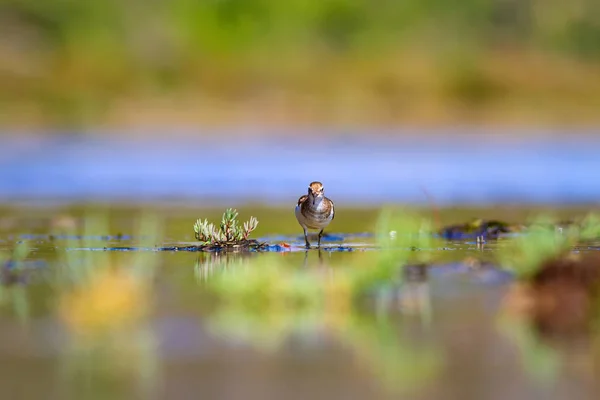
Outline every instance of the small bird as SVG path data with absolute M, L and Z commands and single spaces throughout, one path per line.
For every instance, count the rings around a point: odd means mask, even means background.
M 324 189 L 322 183 L 316 181 L 309 184 L 307 195 L 300 196 L 295 211 L 295 215 L 304 232 L 306 248 L 310 248 L 310 244 L 308 240 L 307 229 L 314 229 L 319 230 L 318 239 L 318 248 L 320 248 L 320 243 L 323 231 L 334 218 L 334 204 L 332 200 L 324 196 Z

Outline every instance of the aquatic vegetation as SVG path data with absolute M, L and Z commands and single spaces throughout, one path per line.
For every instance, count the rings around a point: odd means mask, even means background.
M 28 320 L 30 312 L 30 307 L 27 293 L 23 285 L 17 285 L 15 284 L 26 282 L 27 278 L 25 267 L 25 260 L 31 251 L 31 247 L 27 241 L 19 241 L 12 249 L 0 251 L 0 306 L 10 305 L 14 314 L 24 323 Z
M 434 255 L 432 251 L 442 246 L 441 240 L 433 236 L 433 221 L 403 210 L 394 210 L 386 207 L 380 214 L 377 223 L 376 243 L 379 249 L 375 262 L 356 270 L 353 280 L 355 293 L 362 294 L 384 287 L 396 286 L 404 280 L 403 268 L 411 263 L 427 265 L 433 260 Z
M 548 218 L 537 218 L 533 224 L 527 229 L 527 233 L 514 239 L 498 252 L 497 257 L 502 265 L 513 270 L 519 279 L 525 279 L 534 274 L 544 260 L 555 257 L 565 252 L 573 242 L 574 234 L 573 227 L 566 231 L 557 230 Z
M 278 310 L 321 309 L 333 297 L 340 296 L 344 297 L 345 285 L 339 275 L 334 280 L 329 280 L 316 270 L 295 269 L 283 263 L 280 256 L 266 254 L 251 264 L 222 269 L 205 282 L 209 291 L 217 296 L 220 303 L 248 310 Z
M 328 268 L 326 264 L 305 265 L 301 268 L 292 265 L 281 255 L 263 254 L 259 257 L 242 257 L 236 253 L 233 258 L 218 258 L 224 263 L 208 273 L 199 271 L 199 283 L 217 298 L 216 306 L 208 316 L 210 329 L 219 337 L 241 341 L 267 351 L 277 350 L 288 339 L 299 333 L 324 335 L 342 342 L 362 361 L 385 388 L 393 392 L 409 391 L 419 387 L 441 371 L 444 361 L 442 355 L 435 346 L 421 346 L 399 332 L 393 324 L 388 310 L 377 308 L 377 317 L 365 311 L 365 296 L 380 291 L 384 286 L 414 283 L 420 283 L 426 268 L 408 268 L 406 275 L 402 268 L 411 260 L 429 260 L 427 252 L 418 252 L 416 245 L 425 250 L 434 243 L 431 236 L 425 234 L 430 228 L 429 223 L 407 213 L 383 213 L 379 227 L 380 237 L 377 243 L 386 246 L 382 257 L 372 264 L 373 254 L 360 253 L 355 263 L 335 269 Z M 410 309 L 402 310 L 405 315 L 425 314 L 428 310 L 421 295 L 413 296 L 415 291 L 407 290 L 410 299 L 403 299 L 402 303 Z M 410 321 L 425 327 L 429 316 Z M 212 266 L 213 257 L 201 264 L 202 268 Z M 421 227 L 423 235 L 415 234 L 412 228 Z M 391 236 L 389 228 L 395 228 Z
M 17 270 L 22 269 L 24 260 L 29 254 L 31 249 L 29 243 L 26 241 L 22 240 L 17 242 L 15 246 L 11 249 L 0 250 L 0 267 L 3 269 L 10 269 Z
M 197 265 L 197 273 L 202 279 L 202 284 L 223 304 L 251 310 L 297 310 L 306 308 L 316 310 L 351 309 L 366 296 L 383 293 L 386 288 L 394 288 L 401 284 L 404 278 L 403 268 L 411 262 L 426 265 L 432 261 L 433 256 L 431 251 L 440 240 L 433 237 L 431 224 L 427 219 L 405 212 L 385 210 L 381 215 L 378 225 L 377 245 L 381 249 L 374 255 L 356 258 L 356 262 L 344 268 L 337 269 L 334 276 L 325 275 L 321 270 L 309 268 L 298 269 L 287 265 L 279 255 L 264 255 L 259 259 L 240 264 L 229 263 L 228 267 L 210 271 L 210 277 Z
M 543 216 L 536 217 L 528 226 L 522 235 L 520 235 L 512 240 L 498 252 L 498 259 L 502 265 L 512 269 L 520 279 L 526 279 L 537 272 L 543 262 L 568 253 L 576 244 L 600 238 L 600 217 L 594 214 L 589 214 L 579 222 L 559 225 L 551 217 Z
M 550 217 L 537 217 L 529 227 L 526 234 L 516 238 L 497 254 L 503 265 L 511 268 L 515 271 L 519 281 L 512 287 L 505 300 L 505 305 L 508 311 L 528 317 L 538 333 L 551 335 L 575 333 L 588 330 L 600 315 L 597 305 L 600 300 L 600 257 L 594 253 L 571 252 L 575 246 L 585 241 L 598 239 L 600 232 L 599 218 L 592 213 L 578 222 L 557 225 Z
M 590 213 L 584 217 L 582 221 L 578 224 L 579 228 L 579 241 L 586 241 L 598 239 L 600 238 L 600 215 L 594 213 Z
M 249 240 L 249 234 L 257 228 L 258 220 L 251 215 L 250 219 L 242 224 L 237 220 L 238 214 L 237 210 L 233 209 L 227 209 L 223 214 L 220 225 L 216 226 L 215 224 L 209 223 L 207 219 L 198 219 L 194 225 L 195 238 L 206 245 L 225 247 L 237 246 L 254 244 L 257 242 Z
M 366 365 L 373 375 L 389 390 L 403 392 L 418 388 L 441 371 L 444 361 L 441 353 L 433 346 L 420 346 L 396 329 L 387 310 L 376 317 L 364 309 L 364 296 L 380 285 L 387 285 L 386 279 L 404 280 L 402 270 L 404 262 L 412 258 L 404 253 L 416 253 L 413 248 L 407 248 L 397 253 L 389 254 L 377 264 L 362 263 L 369 260 L 372 254 L 362 255 L 357 263 L 331 270 L 325 265 L 307 265 L 300 269 L 288 264 L 280 255 L 264 254 L 257 258 L 238 258 L 239 263 L 228 261 L 223 269 L 213 270 L 211 276 L 202 275 L 201 285 L 217 297 L 217 305 L 208 316 L 210 330 L 222 338 L 231 338 L 268 351 L 275 351 L 288 339 L 299 333 L 324 335 L 342 342 Z M 386 215 L 382 222 L 390 222 L 382 230 L 393 225 L 402 233 L 396 236 L 402 244 L 427 244 L 429 239 L 412 237 Z M 408 310 L 407 315 L 426 312 L 426 308 L 421 305 Z M 421 325 L 426 319 L 411 319 L 411 323 Z M 382 236 L 382 242 L 391 236 L 388 231 L 386 236 Z M 405 214 L 396 215 L 405 222 Z M 413 305 L 422 298 L 412 299 Z M 419 269 L 419 279 L 424 271 Z M 389 252 L 395 246 L 390 243 Z

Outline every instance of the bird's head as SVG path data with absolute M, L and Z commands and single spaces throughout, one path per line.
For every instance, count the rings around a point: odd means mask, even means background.
M 309 184 L 308 189 L 308 195 L 314 205 L 318 199 L 322 199 L 324 195 L 324 189 L 322 183 L 316 181 Z

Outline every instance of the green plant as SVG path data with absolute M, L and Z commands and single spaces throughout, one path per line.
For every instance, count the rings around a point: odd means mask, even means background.
M 600 238 L 600 215 L 594 213 L 590 213 L 584 218 L 580 224 L 579 231 L 579 237 L 581 241 L 594 240 Z
M 10 263 L 14 269 L 22 269 L 22 263 L 29 254 L 31 250 L 29 243 L 25 241 L 21 241 L 16 244 L 12 250 L 0 250 L 0 267 L 8 266 Z
M 525 234 L 521 235 L 512 241 L 499 252 L 498 257 L 501 264 L 514 270 L 518 277 L 526 279 L 534 274 L 543 262 L 566 253 L 579 243 L 600 238 L 600 218 L 595 214 L 588 214 L 581 222 L 562 226 L 557 225 L 555 220 L 548 216 L 539 216 L 531 223 Z
M 394 210 L 390 208 L 384 208 L 379 216 L 377 223 L 377 245 L 380 249 L 377 261 L 370 266 L 357 271 L 353 277 L 353 292 L 358 296 L 374 288 L 389 285 L 399 285 L 403 279 L 403 268 L 410 263 L 419 264 L 430 264 L 433 256 L 431 251 L 440 245 L 440 240 L 433 237 L 433 227 L 430 220 L 405 210 Z
M 30 314 L 30 305 L 28 296 L 24 285 L 12 285 L 21 281 L 25 266 L 24 263 L 31 251 L 31 247 L 27 241 L 21 241 L 16 243 L 12 249 L 6 249 L 0 250 L 0 307 L 11 304 L 13 313 L 23 322 L 28 322 Z
M 198 219 L 194 225 L 195 238 L 201 242 L 213 244 L 239 242 L 248 240 L 250 233 L 256 229 L 258 222 L 256 218 L 251 216 L 249 220 L 240 225 L 237 219 L 238 215 L 237 210 L 229 208 L 224 213 L 220 224 L 217 228 L 213 223 L 209 223 L 207 219 Z
M 335 283 L 330 282 L 319 273 L 312 270 L 294 270 L 282 265 L 280 257 L 275 258 L 263 256 L 250 267 L 239 265 L 224 269 L 217 273 L 212 274 L 207 284 L 218 297 L 229 303 L 237 301 L 245 307 L 256 306 L 260 309 L 269 308 L 274 304 L 295 309 L 307 306 L 321 308 L 327 299 L 344 302 L 351 302 L 380 289 L 401 284 L 403 279 L 403 268 L 408 264 L 426 265 L 432 262 L 432 250 L 441 247 L 440 240 L 433 237 L 433 229 L 430 220 L 404 210 L 384 209 L 380 215 L 377 226 L 377 246 L 381 249 L 372 263 L 361 263 L 359 268 L 350 267 L 337 270 Z M 198 240 L 211 241 L 209 233 L 216 228 L 207 221 L 198 220 L 195 229 Z M 227 219 L 238 214 L 229 210 L 224 215 L 221 231 L 211 236 L 222 242 L 224 235 L 224 227 L 237 225 L 227 223 Z

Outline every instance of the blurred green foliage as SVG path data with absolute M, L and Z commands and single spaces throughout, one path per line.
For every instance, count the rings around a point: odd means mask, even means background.
M 436 0 L 419 1 L 367 0 L 281 1 L 273 0 L 155 0 L 149 2 L 138 0 L 92 0 L 83 2 L 74 0 L 3 0 L 0 10 L 4 19 L 12 21 L 16 29 L 37 34 L 45 40 L 48 46 L 55 49 L 78 48 L 83 51 L 111 49 L 134 57 L 144 40 L 154 45 L 165 45 L 172 50 L 180 50 L 191 58 L 261 49 L 296 51 L 300 48 L 320 44 L 333 51 L 352 51 L 370 49 L 379 45 L 397 46 L 400 41 L 426 36 L 434 43 L 453 41 L 483 46 L 509 42 L 528 43 L 586 56 L 600 56 L 600 23 L 597 17 L 600 6 L 594 0 L 578 0 L 571 2 L 531 0 L 467 0 L 460 2 Z M 156 61 L 165 61 L 163 53 Z
M 3 0 L 0 4 L 0 105 L 19 103 L 31 122 L 36 119 L 31 106 L 41 115 L 59 116 L 63 120 L 87 120 L 105 112 L 118 100 L 143 99 L 150 95 L 188 90 L 201 97 L 242 100 L 254 95 L 257 90 L 314 95 L 336 104 L 349 94 L 360 98 L 371 90 L 377 92 L 395 113 L 404 103 L 402 92 L 415 101 L 412 77 L 399 78 L 393 74 L 399 60 L 425 54 L 433 68 L 426 73 L 436 77 L 440 66 L 445 72 L 442 92 L 467 104 L 474 105 L 506 94 L 502 78 L 495 77 L 481 66 L 481 57 L 494 50 L 525 53 L 554 52 L 567 58 L 579 59 L 596 64 L 600 58 L 600 7 L 595 0 L 577 0 L 570 2 L 531 0 L 400 1 L 334 0 L 313 1 L 297 0 L 121 0 Z M 361 66 L 361 60 L 373 60 L 377 66 Z M 429 91 L 427 82 L 419 82 L 419 90 Z M 377 73 L 365 75 L 363 68 L 375 68 Z M 552 82 L 558 72 L 545 78 Z M 379 111 L 384 106 L 377 104 L 372 108 Z M 318 79 L 319 72 L 323 73 L 323 81 Z
M 511 268 L 520 279 L 528 279 L 538 272 L 544 262 L 568 254 L 575 246 L 596 241 L 600 238 L 600 217 L 595 213 L 590 213 L 578 221 L 569 223 L 563 226 L 554 218 L 549 215 L 540 215 L 532 220 L 525 234 L 519 236 L 507 243 L 497 256 L 499 263 L 504 267 Z

